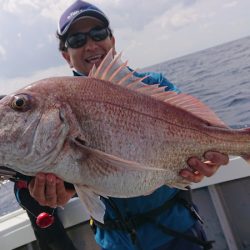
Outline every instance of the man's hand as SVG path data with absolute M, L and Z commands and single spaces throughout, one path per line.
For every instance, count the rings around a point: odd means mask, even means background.
M 197 183 L 201 181 L 204 177 L 204 176 L 209 177 L 213 175 L 218 169 L 221 165 L 225 165 L 229 163 L 229 159 L 228 155 L 217 152 L 215 152 L 209 151 L 204 154 L 205 162 L 200 161 L 198 158 L 192 157 L 188 160 L 188 164 L 191 169 L 184 169 L 180 171 L 180 175 L 187 180 L 193 182 Z
M 31 195 L 34 199 L 38 201 L 40 205 L 45 206 L 53 207 L 62 206 L 66 204 L 73 196 L 75 194 L 75 190 L 73 189 L 66 189 L 63 181 L 54 175 L 50 174 L 38 173 L 35 177 L 35 178 L 31 180 L 28 187 Z

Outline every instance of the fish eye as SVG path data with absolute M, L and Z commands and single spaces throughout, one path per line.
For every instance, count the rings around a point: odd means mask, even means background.
M 27 111 L 30 107 L 30 99 L 27 95 L 21 94 L 19 95 L 15 95 L 12 100 L 11 105 L 12 108 L 17 111 L 23 111 L 21 112 Z

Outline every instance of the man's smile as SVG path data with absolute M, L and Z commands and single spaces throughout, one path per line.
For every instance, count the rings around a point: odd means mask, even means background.
M 98 65 L 103 59 L 104 55 L 100 54 L 92 56 L 91 56 L 85 59 L 86 62 L 94 65 L 94 64 Z

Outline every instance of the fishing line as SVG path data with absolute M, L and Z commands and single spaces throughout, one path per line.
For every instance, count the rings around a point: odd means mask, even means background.
M 52 209 L 52 213 L 43 212 L 41 213 L 37 216 L 26 207 L 22 205 L 20 201 L 19 192 L 21 189 L 28 188 L 28 181 L 29 183 L 31 177 L 27 176 L 25 176 L 4 166 L 0 166 L 0 181 L 6 181 L 8 180 L 16 183 L 18 191 L 16 194 L 17 201 L 20 207 L 21 207 L 25 210 L 36 219 L 36 225 L 41 228 L 46 228 L 50 226 L 54 223 L 54 219 L 55 208 Z
M 54 218 L 55 220 L 54 215 L 55 209 L 54 207 L 51 214 L 50 214 L 46 212 L 43 212 L 41 213 L 37 216 L 33 213 L 26 207 L 22 205 L 19 201 L 18 199 L 18 201 L 19 205 L 31 215 L 35 218 L 36 218 L 36 225 L 41 228 L 46 228 L 50 226 L 54 223 Z

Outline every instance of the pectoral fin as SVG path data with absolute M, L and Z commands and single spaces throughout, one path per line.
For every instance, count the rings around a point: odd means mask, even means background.
M 129 171 L 161 171 L 165 173 L 166 169 L 160 168 L 149 167 L 134 161 L 131 161 L 123 159 L 96 149 L 91 148 L 82 144 L 81 141 L 76 139 L 72 139 L 76 145 L 80 147 L 79 150 L 82 152 L 83 156 L 82 160 L 91 167 L 98 168 L 94 170 L 102 171 L 101 172 L 103 175 L 105 170 L 108 173 L 115 171 L 124 171 L 122 172 Z M 98 169 L 100 165 L 101 169 Z
M 105 206 L 101 200 L 100 201 L 100 196 L 95 193 L 92 189 L 86 186 L 80 185 L 74 185 L 79 198 L 83 203 L 87 211 L 91 217 L 92 217 L 96 220 L 102 223 L 104 222 Z

